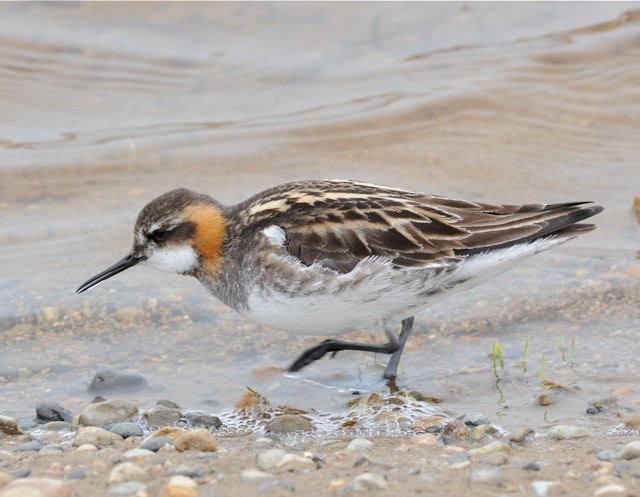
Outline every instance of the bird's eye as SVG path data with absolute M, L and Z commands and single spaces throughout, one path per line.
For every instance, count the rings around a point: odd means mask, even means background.
M 161 229 L 157 229 L 152 232 L 149 235 L 152 240 L 156 242 L 160 242 L 164 240 L 169 232 L 166 230 Z

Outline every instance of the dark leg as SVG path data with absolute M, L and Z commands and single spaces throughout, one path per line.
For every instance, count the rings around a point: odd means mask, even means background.
M 402 321 L 402 326 L 400 334 L 398 338 L 398 349 L 392 354 L 388 364 L 383 374 L 383 378 L 388 379 L 394 379 L 397 375 L 397 370 L 402 353 L 407 340 L 411 333 L 414 321 L 414 317 L 410 317 Z
M 326 340 L 320 344 L 307 350 L 296 359 L 288 369 L 289 372 L 293 372 L 298 371 L 315 361 L 321 358 L 328 353 L 335 353 L 345 350 L 352 350 L 363 351 L 387 354 L 393 354 L 397 351 L 399 346 L 398 342 L 394 337 L 390 337 L 394 340 L 382 345 L 371 345 L 335 340 Z

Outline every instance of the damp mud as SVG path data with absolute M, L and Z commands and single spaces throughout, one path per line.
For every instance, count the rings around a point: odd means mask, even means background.
M 248 387 L 273 403 L 306 412 L 312 420 L 332 415 L 343 428 L 313 439 L 313 446 L 342 469 L 295 486 L 336 492 L 364 470 L 338 447 L 320 445 L 322 440 L 368 437 L 376 442 L 369 457 L 397 469 L 373 465 L 371 471 L 387 472 L 388 487 L 422 488 L 426 479 L 393 466 L 407 459 L 392 450 L 412 443 L 426 410 L 450 420 L 481 412 L 499 429 L 497 439 L 530 427 L 540 436 L 514 448 L 499 486 L 484 482 L 488 496 L 497 488 L 517 488 L 525 473 L 514 462 L 551 460 L 537 480 L 565 479 L 557 464 L 576 452 L 577 476 L 568 483 L 588 492 L 607 485 L 639 486 L 637 461 L 622 477 L 600 468 L 599 452 L 638 439 L 635 417 L 640 409 L 640 226 L 632 208 L 640 190 L 640 13 L 635 3 L 592 3 L 266 4 L 1 4 L 0 88 L 0 413 L 21 423 L 29 438 L 41 436 L 33 424 L 37 403 L 56 402 L 77 415 L 97 396 L 128 399 L 148 411 L 161 399 L 229 420 Z M 178 186 L 193 188 L 230 205 L 270 186 L 292 180 L 333 177 L 354 179 L 491 203 L 548 203 L 591 199 L 606 209 L 594 219 L 599 230 L 537 257 L 479 287 L 440 302 L 418 317 L 403 357 L 398 384 L 402 392 L 420 392 L 419 409 L 405 408 L 407 421 L 376 425 L 376 414 L 354 421 L 349 402 L 362 395 L 389 393 L 381 376 L 387 358 L 346 351 L 314 363 L 297 375 L 283 374 L 292 359 L 322 338 L 288 334 L 256 325 L 216 301 L 194 280 L 135 267 L 81 296 L 74 293 L 79 284 L 127 254 L 137 213 L 153 197 Z M 460 473 L 469 485 L 476 463 L 450 470 L 450 444 L 471 451 L 479 442 L 463 437 L 448 441 L 438 432 L 442 474 L 438 484 L 457 488 Z M 219 433 L 221 445 L 249 468 L 259 430 Z M 587 429 L 587 438 L 552 443 L 544 434 L 557 425 Z M 375 329 L 346 337 L 362 341 L 382 341 L 385 334 Z M 50 466 L 32 456 L 33 475 L 46 474 Z M 106 370 L 125 380 L 95 382 L 97 372 Z M 234 485 L 244 485 L 231 469 L 222 470 Z M 0 449 L 13 453 L 15 442 L 0 440 Z M 74 486 L 101 485 L 106 481 L 97 477 Z M 82 456 L 63 444 L 69 461 Z M 220 467 L 232 464 L 221 454 Z

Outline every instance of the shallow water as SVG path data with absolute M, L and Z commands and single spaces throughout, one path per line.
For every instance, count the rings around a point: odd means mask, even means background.
M 589 418 L 584 413 L 589 399 L 607 396 L 617 387 L 639 385 L 640 229 L 630 207 L 640 191 L 640 12 L 634 3 L 423 4 L 29 4 L 0 4 L 0 116 L 0 378 L 0 410 L 24 419 L 32 416 L 36 400 L 51 399 L 78 410 L 92 397 L 85 389 L 98 367 L 145 374 L 152 387 L 132 395 L 147 407 L 164 397 L 189 407 L 213 411 L 232 406 L 247 384 L 278 403 L 324 411 L 339 410 L 356 391 L 382 390 L 381 367 L 370 355 L 345 353 L 313 365 L 295 379 L 267 369 L 284 366 L 315 340 L 262 329 L 215 302 L 195 281 L 136 268 L 81 296 L 74 295 L 75 287 L 128 252 L 132 226 L 139 209 L 153 197 L 175 186 L 192 187 L 231 204 L 273 184 L 301 178 L 346 177 L 489 202 L 550 202 L 593 199 L 607 209 L 597 219 L 600 230 L 532 260 L 480 288 L 442 302 L 417 320 L 416 331 L 404 357 L 401 383 L 443 399 L 442 409 L 457 413 L 482 410 L 508 427 L 561 420 L 610 428 L 618 421 L 612 413 Z M 544 377 L 572 387 L 551 407 L 536 407 L 541 368 Z M 503 346 L 505 368 L 494 373 L 489 355 L 496 340 Z M 117 313 L 123 306 L 142 310 L 130 322 Z M 633 393 L 620 400 L 623 410 L 640 397 Z

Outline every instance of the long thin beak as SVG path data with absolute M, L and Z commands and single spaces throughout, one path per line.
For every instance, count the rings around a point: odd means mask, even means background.
M 75 292 L 79 294 L 94 287 L 103 281 L 135 265 L 142 259 L 135 257 L 131 252 L 128 255 L 107 269 L 91 278 L 81 285 Z

